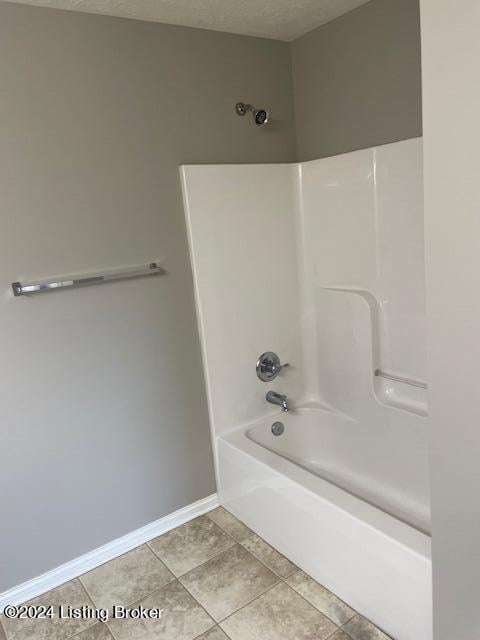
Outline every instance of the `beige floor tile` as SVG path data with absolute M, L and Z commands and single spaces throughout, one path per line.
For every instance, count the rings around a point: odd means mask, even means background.
M 225 634 L 219 627 L 216 627 L 195 639 L 196 640 L 229 640 L 227 636 Z
M 378 629 L 370 622 L 368 620 L 357 614 L 354 618 L 345 624 L 343 628 L 353 640 L 390 640 L 388 636 Z
M 230 547 L 234 544 L 233 540 L 207 516 L 201 516 L 151 541 L 149 545 L 158 556 L 176 576 L 182 575 Z
M 225 620 L 220 625 L 232 640 L 326 640 L 335 632 L 336 626 L 327 618 L 306 601 L 285 583 L 280 583 L 260 597 Z
M 1 616 L 0 618 L 0 640 L 6 640 L 6 638 L 2 623 Z
M 113 640 L 113 637 L 107 627 L 103 623 L 99 623 L 89 628 L 77 635 L 76 635 L 74 640 Z
M 63 605 L 65 609 L 69 606 L 74 607 L 80 607 L 85 606 L 94 607 L 83 587 L 78 580 L 73 580 L 42 595 L 32 600 L 27 603 L 34 606 L 52 606 L 55 617 L 51 619 L 32 620 L 20 619 L 3 619 L 7 640 L 64 640 L 94 624 L 95 620 L 75 619 L 59 619 L 58 614 L 58 606 Z
M 218 622 L 252 600 L 278 581 L 278 577 L 269 570 L 241 546 L 235 546 L 183 576 L 180 580 L 193 595 Z
M 294 572 L 298 570 L 298 567 L 291 562 L 257 535 L 251 532 L 250 536 L 243 541 L 243 546 L 260 560 L 264 564 L 282 578 L 285 578 Z
M 138 603 L 148 609 L 158 608 L 164 610 L 160 620 L 111 620 L 109 625 L 116 640 L 192 640 L 214 626 L 214 622 L 177 580 L 168 584 Z
M 174 579 L 173 575 L 146 545 L 143 545 L 83 575 L 80 579 L 96 606 L 102 608 L 108 608 L 114 605 L 128 605 L 144 597 Z
M 328 590 L 302 571 L 298 571 L 285 581 L 307 600 L 339 626 L 343 625 L 357 613 Z
M 239 542 L 243 542 L 252 532 L 246 525 L 222 507 L 218 507 L 207 514 L 210 519 L 211 519 L 219 526 L 236 540 Z
M 352 640 L 350 636 L 340 629 L 332 636 L 327 640 Z

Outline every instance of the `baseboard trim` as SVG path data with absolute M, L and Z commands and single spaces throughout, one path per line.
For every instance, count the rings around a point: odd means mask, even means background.
M 0 613 L 2 613 L 5 606 L 21 604 L 89 571 L 175 528 L 180 525 L 213 509 L 219 505 L 217 494 L 213 494 L 175 512 L 157 520 L 79 557 L 56 568 L 0 594 Z

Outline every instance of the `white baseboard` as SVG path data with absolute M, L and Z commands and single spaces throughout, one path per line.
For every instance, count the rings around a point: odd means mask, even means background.
M 0 594 L 0 613 L 2 613 L 5 606 L 21 604 L 89 571 L 179 526 L 184 523 L 213 509 L 219 505 L 217 493 L 209 496 L 115 540 L 41 575 Z

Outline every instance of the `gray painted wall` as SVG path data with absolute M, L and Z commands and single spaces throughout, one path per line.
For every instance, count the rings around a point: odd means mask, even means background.
M 215 490 L 208 424 L 178 171 L 180 163 L 268 162 L 293 160 L 295 150 L 289 45 L 283 43 L 198 30 L 0 3 L 0 221 L 0 269 L 3 293 L 0 298 L 0 487 L 0 592 L 207 495 Z M 45 294 L 28 299 L 12 299 L 9 282 L 146 263 L 153 258 L 164 259 L 169 276 Z M 233 106 L 240 99 L 272 108 L 273 126 L 261 130 L 235 115 Z
M 372 0 L 366 4 L 307 34 L 293 43 L 293 69 L 298 160 L 308 160 L 418 136 L 422 134 L 421 109 L 421 73 L 420 28 L 418 0 Z
M 314 158 L 421 134 L 419 22 L 417 0 L 374 0 L 290 44 L 150 23 L 0 3 L 0 263 L 4 292 L 0 299 L 0 438 L 0 532 L 0 592 L 24 581 L 215 491 L 208 424 L 178 171 L 181 163 L 278 162 Z M 169 276 L 60 292 L 27 299 L 11 299 L 8 282 L 145 263 L 153 258 L 164 259 Z M 261 130 L 235 115 L 232 107 L 239 98 L 272 109 L 272 125 Z M 295 144 L 291 60 L 294 64 L 298 148 Z

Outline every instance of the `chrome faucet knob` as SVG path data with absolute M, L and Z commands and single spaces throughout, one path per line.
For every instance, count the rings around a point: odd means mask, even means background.
M 277 354 L 273 352 L 265 352 L 258 358 L 256 365 L 256 374 L 259 379 L 264 382 L 269 382 L 275 379 L 283 368 L 289 366 L 288 363 L 282 364 Z

